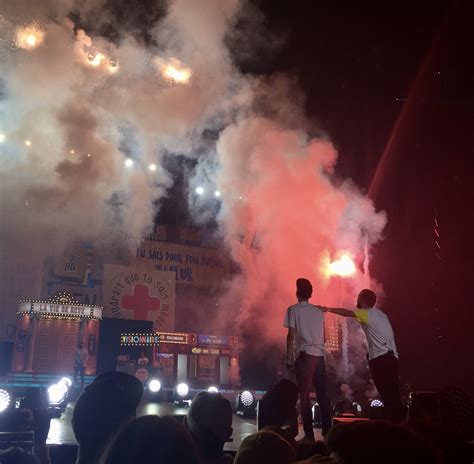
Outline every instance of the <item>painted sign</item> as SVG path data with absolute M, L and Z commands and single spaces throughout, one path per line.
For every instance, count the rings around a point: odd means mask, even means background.
M 144 269 L 136 266 L 104 265 L 103 291 L 102 300 L 104 307 L 104 316 L 116 318 L 153 321 L 154 330 L 170 332 L 174 331 L 175 309 L 175 273 Z

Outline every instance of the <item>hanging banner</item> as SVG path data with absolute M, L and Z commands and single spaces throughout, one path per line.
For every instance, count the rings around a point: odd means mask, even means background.
M 104 317 L 108 317 L 128 319 L 153 321 L 155 331 L 173 332 L 175 317 L 175 272 L 163 272 L 136 266 L 107 265 L 104 268 L 102 302 L 104 309 L 103 313 Z
M 145 240 L 137 250 L 136 257 L 140 267 L 144 267 L 161 271 L 175 273 L 177 283 L 205 287 L 216 286 L 229 276 L 231 263 L 230 258 L 216 249 L 191 246 Z

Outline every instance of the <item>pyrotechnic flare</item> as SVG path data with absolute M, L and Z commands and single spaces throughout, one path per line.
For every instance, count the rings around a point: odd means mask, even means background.
M 166 80 L 173 83 L 182 84 L 188 84 L 192 76 L 191 70 L 178 60 L 172 57 L 168 62 L 158 57 L 155 60 L 155 64 L 162 75 Z
M 16 43 L 17 47 L 27 50 L 32 50 L 42 44 L 44 40 L 44 33 L 41 28 L 34 24 L 24 27 L 16 27 Z
M 326 262 L 323 268 L 323 271 L 326 277 L 336 276 L 345 277 L 350 277 L 356 273 L 356 267 L 354 262 L 351 257 L 347 254 L 342 254 L 340 258 L 335 261 L 330 262 Z

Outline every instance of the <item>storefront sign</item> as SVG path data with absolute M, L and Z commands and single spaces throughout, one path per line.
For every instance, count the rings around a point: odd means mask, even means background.
M 221 336 L 202 334 L 198 334 L 198 344 L 207 345 L 216 345 L 229 346 L 230 342 L 229 341 L 229 337 L 227 336 Z
M 62 318 L 94 319 L 102 319 L 102 307 L 98 306 L 60 304 L 45 302 L 30 300 L 20 301 L 18 313 L 23 314 L 33 314 L 53 317 Z
M 133 333 L 129 334 L 125 333 L 121 334 L 120 341 L 121 346 L 155 346 L 160 344 L 160 339 L 159 335 L 155 334 L 145 333 L 139 334 L 141 333 Z
M 188 334 L 173 333 L 169 333 L 159 332 L 158 334 L 160 341 L 160 342 L 165 343 L 184 344 L 188 344 Z

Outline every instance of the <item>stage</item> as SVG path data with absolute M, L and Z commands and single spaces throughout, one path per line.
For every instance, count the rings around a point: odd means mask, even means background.
M 59 445 L 77 446 L 71 424 L 71 419 L 73 408 L 73 404 L 69 403 L 61 418 L 55 418 L 51 420 L 51 425 L 47 443 L 53 448 Z M 239 447 L 243 439 L 249 435 L 257 432 L 256 421 L 254 418 L 247 418 L 234 414 L 233 419 L 233 432 L 232 441 L 225 444 L 225 450 L 235 453 Z M 184 416 L 187 414 L 187 408 L 177 406 L 171 403 L 164 402 L 156 403 L 143 399 L 137 410 L 137 415 L 141 416 L 150 414 Z M 315 429 L 315 438 L 318 440 L 322 439 L 320 429 Z M 298 439 L 302 438 L 304 434 L 300 425 Z

